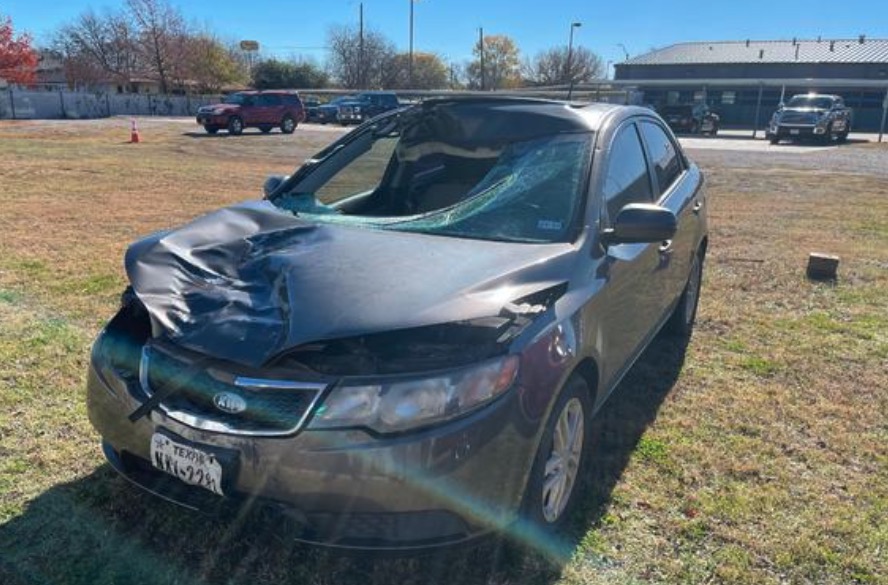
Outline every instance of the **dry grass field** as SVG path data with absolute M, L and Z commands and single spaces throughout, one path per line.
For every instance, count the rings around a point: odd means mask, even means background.
M 144 121 L 141 145 L 128 145 L 128 120 L 114 119 L 95 122 L 0 122 L 0 583 L 14 585 L 54 583 L 227 584 L 561 583 L 578 584 L 702 583 L 888 584 L 888 179 L 831 162 L 830 153 L 817 153 L 817 164 L 736 164 L 744 153 L 700 152 L 710 197 L 711 238 L 697 328 L 685 356 L 667 340 L 656 341 L 598 417 L 593 475 L 566 559 L 544 558 L 542 543 L 491 540 L 473 548 L 413 558 L 346 556 L 295 545 L 279 519 L 259 514 L 218 518 L 188 513 L 131 488 L 105 465 L 84 409 L 84 378 L 90 341 L 115 308 L 124 281 L 121 256 L 130 241 L 223 205 L 259 196 L 265 175 L 286 172 L 337 136 L 331 130 L 300 127 L 294 135 L 204 136 L 184 121 Z M 813 250 L 841 256 L 840 277 L 835 284 L 811 283 L 804 276 L 806 256 Z M 878 145 L 847 145 L 834 152 L 881 158 L 888 169 L 888 149 Z

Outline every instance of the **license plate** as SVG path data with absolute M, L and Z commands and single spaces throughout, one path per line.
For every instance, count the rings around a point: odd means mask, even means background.
M 188 484 L 201 487 L 219 495 L 224 495 L 222 489 L 222 466 L 213 454 L 193 447 L 176 442 L 165 435 L 160 433 L 155 433 L 151 440 L 151 462 L 154 467 L 179 479 Z
M 800 132 L 800 130 L 798 129 L 791 129 L 790 132 L 791 135 L 798 135 Z

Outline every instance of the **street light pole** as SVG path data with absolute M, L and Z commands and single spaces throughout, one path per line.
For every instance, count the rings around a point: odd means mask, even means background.
M 363 3 L 359 3 L 359 59 L 358 84 L 360 89 L 364 89 L 365 70 L 364 57 L 364 28 L 363 7 Z
M 624 61 L 628 61 L 629 59 L 629 54 L 624 44 L 620 43 L 617 43 L 616 47 L 617 46 L 621 48 L 624 54 Z
M 415 0 L 408 0 L 410 5 L 409 16 L 409 58 L 408 69 L 409 85 L 412 90 L 413 88 L 413 69 L 414 47 L 414 4 Z
M 571 68 L 572 52 L 574 29 L 582 26 L 582 22 L 572 22 L 569 31 L 569 42 L 566 66 L 566 72 L 569 82 L 569 89 L 567 99 L 571 99 L 574 82 L 574 76 Z
M 484 46 L 483 27 L 479 27 L 479 38 L 480 60 L 481 78 L 480 76 L 481 91 L 484 91 L 485 87 L 485 69 Z

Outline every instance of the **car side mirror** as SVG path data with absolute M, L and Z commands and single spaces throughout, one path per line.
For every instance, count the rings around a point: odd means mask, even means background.
M 266 180 L 263 186 L 263 192 L 266 199 L 270 197 L 289 177 L 282 175 L 270 175 Z
M 671 239 L 677 231 L 677 218 L 671 210 L 654 204 L 633 203 L 627 205 L 620 210 L 613 222 L 613 227 L 604 231 L 602 240 L 605 245 L 628 243 L 651 243 Z

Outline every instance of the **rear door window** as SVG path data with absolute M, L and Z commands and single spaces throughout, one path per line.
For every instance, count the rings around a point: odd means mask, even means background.
M 665 193 L 675 182 L 683 170 L 683 163 L 676 147 L 660 126 L 653 122 L 643 121 L 640 126 L 646 144 L 658 185 L 660 194 Z
M 263 94 L 258 97 L 257 105 L 261 107 L 269 107 L 278 106 L 282 104 L 281 96 L 277 94 Z
M 634 123 L 626 126 L 619 130 L 611 145 L 609 162 L 605 177 L 604 194 L 608 215 L 612 220 L 623 207 L 631 203 L 649 203 L 653 201 L 653 196 L 650 179 L 642 145 Z

